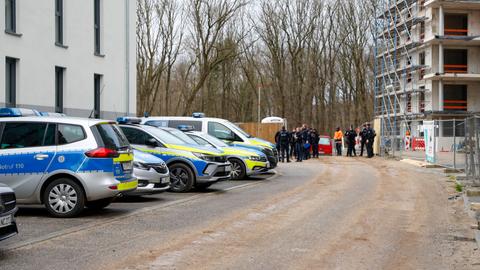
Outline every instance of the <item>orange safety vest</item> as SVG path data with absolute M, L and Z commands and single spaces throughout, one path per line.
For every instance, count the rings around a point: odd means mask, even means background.
M 343 132 L 340 130 L 341 131 L 336 131 L 334 135 L 334 140 L 342 140 L 343 136 Z

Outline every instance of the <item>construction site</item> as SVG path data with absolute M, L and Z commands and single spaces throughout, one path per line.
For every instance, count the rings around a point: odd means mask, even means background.
M 444 163 L 454 167 L 465 167 L 468 160 L 465 154 L 465 131 L 477 127 L 465 127 L 465 120 L 474 116 L 480 112 L 480 1 L 472 0 L 455 1 L 441 0 L 382 0 L 377 8 L 375 54 L 375 107 L 376 127 L 381 135 L 379 153 L 391 155 L 402 155 L 417 151 L 417 156 L 422 158 L 426 149 L 424 120 L 434 127 L 432 134 L 435 143 L 429 146 L 436 153 L 435 162 L 440 162 L 442 156 L 446 156 Z

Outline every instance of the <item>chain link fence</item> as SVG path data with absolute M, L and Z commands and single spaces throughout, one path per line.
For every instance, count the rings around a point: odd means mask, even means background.
M 466 119 L 465 139 L 464 143 L 465 143 L 466 169 L 465 171 L 467 176 L 470 180 L 473 180 L 476 185 L 480 185 L 480 130 L 480 116 L 477 116 Z

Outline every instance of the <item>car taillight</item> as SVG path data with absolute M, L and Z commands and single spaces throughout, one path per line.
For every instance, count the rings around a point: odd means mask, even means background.
M 89 151 L 85 153 L 86 156 L 92 158 L 114 158 L 119 157 L 119 153 L 115 150 L 107 148 L 102 147 L 100 148 L 94 149 Z

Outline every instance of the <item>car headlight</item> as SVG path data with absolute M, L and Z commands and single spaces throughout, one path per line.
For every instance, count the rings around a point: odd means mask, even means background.
M 252 161 L 260 161 L 261 159 L 261 157 L 259 156 L 251 156 L 248 158 Z
M 212 162 L 216 162 L 216 156 L 200 153 L 194 152 L 192 152 L 195 156 L 203 160 Z
M 147 164 L 141 162 L 135 161 L 133 163 L 134 168 L 144 170 L 149 170 L 150 168 L 151 167 Z

